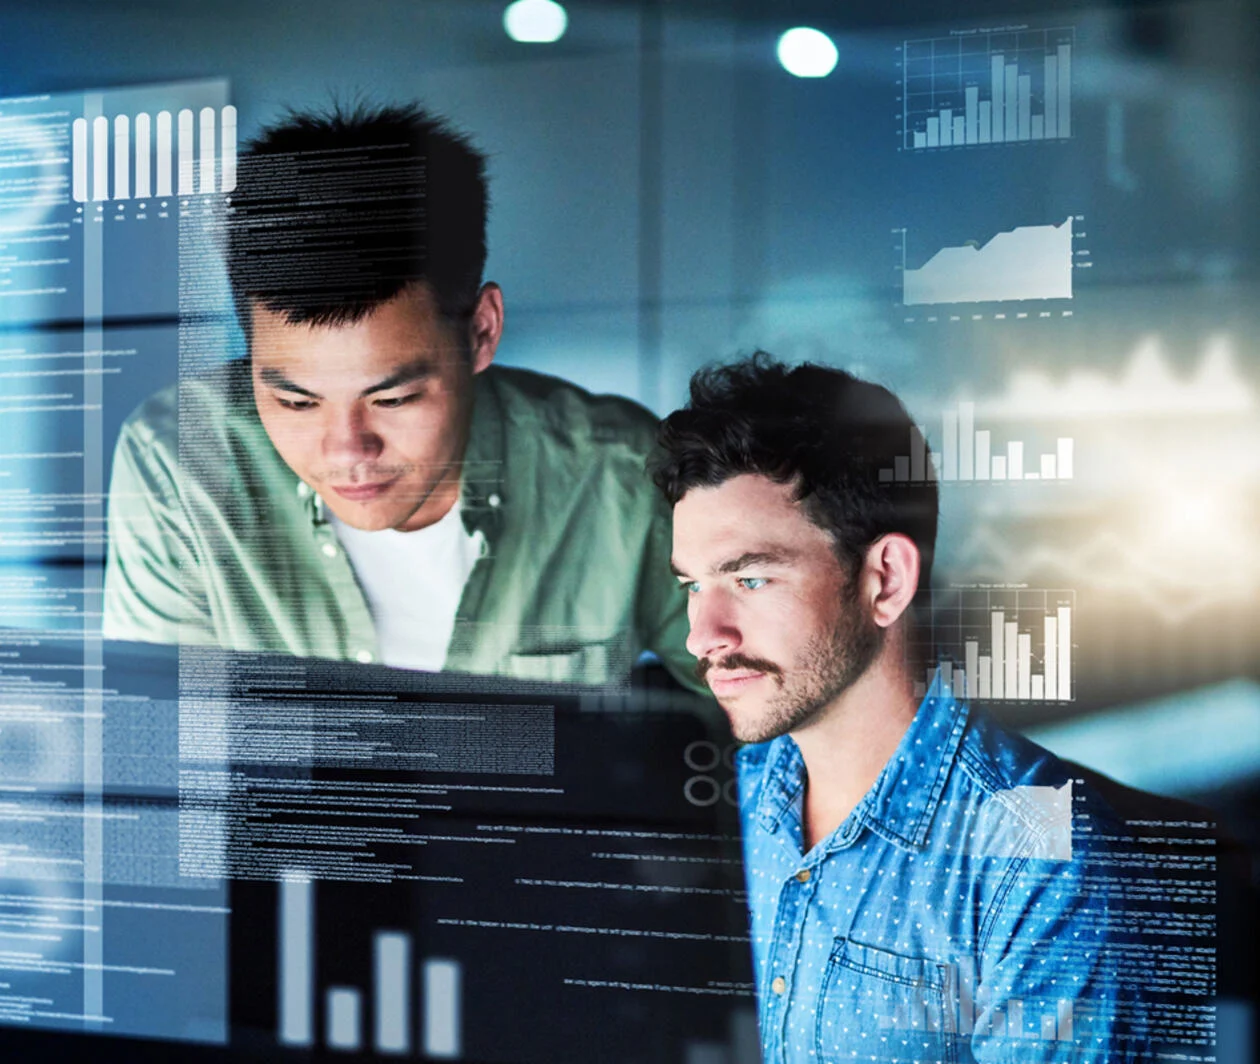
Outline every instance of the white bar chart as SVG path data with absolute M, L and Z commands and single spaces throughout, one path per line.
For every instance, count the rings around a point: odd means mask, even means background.
M 287 875 L 280 881 L 279 924 L 279 1041 L 291 1046 L 310 1046 L 313 1040 L 314 947 L 314 915 L 312 882 L 303 873 L 295 872 Z
M 408 935 L 396 932 L 378 932 L 374 942 L 376 1000 L 374 1048 L 383 1053 L 407 1053 L 410 1047 L 408 1014 L 410 958 L 410 939 Z
M 916 428 L 912 428 L 908 442 L 908 454 L 894 458 L 894 467 L 880 469 L 880 482 L 922 482 L 938 478 L 943 481 L 1072 480 L 1075 472 L 1074 437 L 1056 437 L 1054 451 L 1040 454 L 1035 468 L 1026 468 L 1024 441 L 1008 440 L 1000 453 L 995 453 L 992 430 L 975 428 L 976 403 L 960 401 L 942 414 L 940 451 L 928 451 L 928 443 Z
M 99 116 L 90 123 L 82 117 L 72 122 L 72 196 L 75 202 L 98 202 L 161 197 L 229 193 L 236 188 L 238 151 L 236 109 L 230 105 L 221 108 L 183 109 L 174 117 L 170 111 L 159 111 L 154 117 L 150 114 Z M 150 181 L 156 174 L 156 187 Z
M 922 697 L 939 673 L 944 692 L 956 698 L 975 701 L 1067 702 L 1075 699 L 1073 667 L 1073 618 L 1076 594 L 1069 590 L 1025 589 L 997 590 L 965 590 L 934 594 L 932 641 L 926 659 L 935 662 L 915 688 Z M 936 604 L 942 594 L 954 596 L 944 607 Z
M 326 987 L 322 1004 L 323 1042 L 330 1049 L 342 1052 L 363 1052 L 369 1044 L 377 1055 L 412 1055 L 417 1039 L 421 1053 L 431 1059 L 458 1059 L 462 1054 L 462 965 L 456 960 L 434 957 L 419 959 L 420 980 L 412 978 L 417 966 L 411 934 L 396 930 L 377 930 L 372 936 L 370 1018 L 363 987 L 345 984 Z M 278 949 L 277 1038 L 282 1045 L 314 1048 L 317 1039 L 316 936 L 316 886 L 304 872 L 286 872 L 279 884 L 277 906 Z
M 1067 139 L 1072 136 L 1072 70 L 1075 33 L 1071 27 L 1003 33 L 975 32 L 942 37 L 905 40 L 901 47 L 901 141 L 903 149 L 915 150 Z

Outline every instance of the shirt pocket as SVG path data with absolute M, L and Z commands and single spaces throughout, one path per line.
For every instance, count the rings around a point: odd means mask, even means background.
M 953 1017 L 947 1010 L 949 965 L 908 956 L 841 938 L 833 946 L 822 984 L 815 1033 L 818 1060 L 828 1062 L 854 1059 L 905 1064 L 952 1064 L 958 1059 Z
M 558 683 L 570 683 L 600 685 L 611 682 L 610 654 L 608 644 L 597 643 L 566 648 L 549 653 L 511 653 L 507 657 L 508 674 L 518 679 Z M 628 675 L 620 678 L 628 681 Z

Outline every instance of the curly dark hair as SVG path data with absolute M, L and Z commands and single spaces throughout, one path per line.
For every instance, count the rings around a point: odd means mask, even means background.
M 896 458 L 923 446 L 922 436 L 900 401 L 887 389 L 841 370 L 810 363 L 789 367 L 761 351 L 739 362 L 702 368 L 691 378 L 689 404 L 666 417 L 659 428 L 658 446 L 648 464 L 654 481 L 672 506 L 694 487 L 719 485 L 740 474 L 761 474 L 779 483 L 795 485 L 795 495 L 810 520 L 832 535 L 838 557 L 851 574 L 857 571 L 867 548 L 882 535 L 901 532 L 914 542 L 921 556 L 920 591 L 929 588 L 938 518 L 938 491 L 928 463 L 928 480 L 913 482 L 891 480 Z

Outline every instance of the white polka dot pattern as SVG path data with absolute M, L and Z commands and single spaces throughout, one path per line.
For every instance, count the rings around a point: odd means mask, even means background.
M 1091 847 L 1064 844 L 1062 802 L 1025 799 L 1067 783 L 1066 769 L 1047 752 L 1001 729 L 943 693 L 937 681 L 877 782 L 845 822 L 807 853 L 803 852 L 802 805 L 806 768 L 790 736 L 740 751 L 738 776 L 764 1061 L 780 1064 L 836 1062 L 1065 1061 L 1098 1063 L 1125 1059 L 1116 1042 L 1116 987 L 1106 964 L 1107 900 L 1089 888 L 1083 871 Z M 1077 794 L 1075 829 L 1088 828 L 1087 796 Z M 1047 792 L 1073 802 L 1072 790 Z

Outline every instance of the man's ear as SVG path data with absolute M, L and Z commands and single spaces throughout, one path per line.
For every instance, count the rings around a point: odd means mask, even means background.
M 873 620 L 880 628 L 890 628 L 902 616 L 912 603 L 918 588 L 921 560 L 918 548 L 908 536 L 900 533 L 891 533 L 877 539 L 867 551 L 861 577 Z
M 469 344 L 471 368 L 474 375 L 483 371 L 493 362 L 504 324 L 504 307 L 501 289 L 496 283 L 488 282 L 480 290 L 469 321 Z

